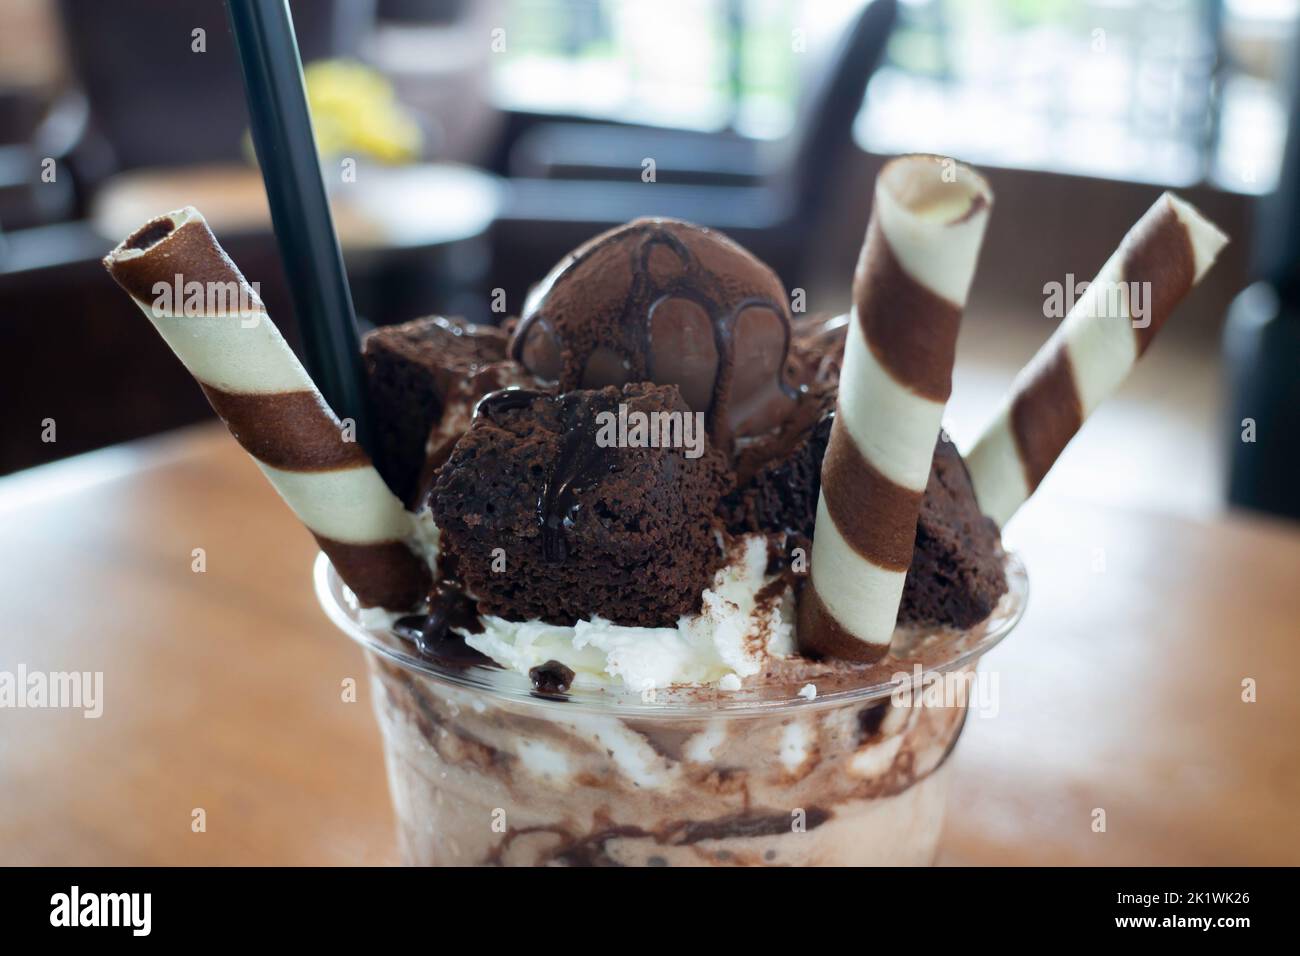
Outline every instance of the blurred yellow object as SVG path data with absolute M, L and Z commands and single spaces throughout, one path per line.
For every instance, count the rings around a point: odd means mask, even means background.
M 319 153 L 324 157 L 336 157 L 358 152 L 381 162 L 393 164 L 408 162 L 419 157 L 423 136 L 418 125 L 397 100 L 392 86 L 381 74 L 358 62 L 345 60 L 323 60 L 311 63 L 304 68 L 306 91 Z

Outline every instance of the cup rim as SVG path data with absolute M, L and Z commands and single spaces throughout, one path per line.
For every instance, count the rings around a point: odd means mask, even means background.
M 1008 590 L 993 613 L 976 627 L 947 635 L 953 652 L 927 661 L 900 658 L 890 680 L 880 680 L 805 697 L 798 692 L 806 681 L 791 680 L 728 691 L 713 687 L 658 688 L 650 699 L 631 689 L 575 687 L 561 697 L 538 696 L 525 675 L 504 668 L 473 665 L 453 669 L 420 657 L 411 645 L 387 627 L 364 623 L 361 609 L 322 551 L 313 564 L 314 593 L 329 620 L 367 651 L 436 683 L 531 707 L 560 709 L 555 717 L 586 712 L 613 717 L 698 718 L 714 715 L 737 716 L 769 715 L 776 711 L 806 711 L 853 704 L 862 705 L 887 699 L 899 690 L 972 663 L 1000 643 L 1021 620 L 1028 602 L 1028 576 L 1018 553 L 1007 551 L 1005 563 Z M 930 632 L 917 632 L 916 641 L 941 641 L 945 635 L 940 628 Z

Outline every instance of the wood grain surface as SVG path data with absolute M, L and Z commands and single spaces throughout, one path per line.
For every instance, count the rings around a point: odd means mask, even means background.
M 72 710 L 0 709 L 0 864 L 384 864 L 396 861 L 392 819 L 362 653 L 326 621 L 308 586 L 314 543 L 223 429 L 204 426 L 138 445 L 122 446 L 0 480 L 0 670 L 103 671 L 103 715 L 91 720 Z M 1007 531 L 1031 572 L 1031 606 L 1021 626 L 984 664 L 997 679 L 996 712 L 972 713 L 954 760 L 953 790 L 940 861 L 955 864 L 1300 864 L 1300 698 L 1292 684 L 1300 670 L 1300 529 L 1234 514 L 1203 523 L 1047 497 L 1034 501 Z M 347 678 L 357 680 L 357 702 L 342 699 Z M 1256 681 L 1257 701 L 1242 701 L 1245 679 Z M 205 833 L 191 828 L 198 807 L 206 813 Z M 195 549 L 202 549 L 206 570 L 194 571 Z

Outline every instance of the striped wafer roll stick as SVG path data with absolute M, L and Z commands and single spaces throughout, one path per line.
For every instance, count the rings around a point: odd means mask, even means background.
M 343 435 L 342 426 L 268 315 L 260 299 L 222 249 L 199 212 L 190 206 L 154 219 L 137 230 L 103 260 L 110 274 L 139 306 L 200 385 L 217 414 L 313 535 L 362 605 L 405 609 L 428 593 L 429 569 L 407 544 L 413 533 L 412 518 L 374 469 L 363 448 Z
M 1037 487 L 1090 413 L 1119 386 L 1178 304 L 1201 279 L 1229 239 L 1187 202 L 1165 192 L 1133 227 L 1042 348 L 1014 380 L 1008 400 L 965 457 L 981 509 L 1003 526 Z
M 860 661 L 874 661 L 888 650 L 915 541 L 918 516 L 944 407 L 949 396 L 957 332 L 990 211 L 992 197 L 985 180 L 969 168 L 930 156 L 907 156 L 888 162 L 877 178 L 872 216 L 854 278 L 853 301 L 840 378 L 836 416 L 823 462 L 809 579 L 799 600 L 798 639 L 803 650 L 821 656 Z

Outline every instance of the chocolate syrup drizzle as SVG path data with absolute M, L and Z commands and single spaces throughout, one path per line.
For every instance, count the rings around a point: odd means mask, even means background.
M 409 615 L 398 619 L 392 626 L 393 632 L 405 640 L 412 641 L 421 657 L 457 668 L 475 664 L 486 666 L 496 666 L 491 659 L 470 647 L 453 628 L 479 634 L 483 629 L 478 616 L 476 603 L 453 584 L 439 581 L 430 596 L 429 611 L 424 615 Z
M 790 832 L 791 815 L 782 811 L 770 812 L 750 810 L 728 816 L 708 820 L 672 822 L 657 830 L 646 829 L 640 826 L 611 824 L 585 836 L 575 834 L 558 825 L 536 826 L 508 830 L 501 842 L 490 852 L 486 862 L 490 865 L 502 865 L 515 839 L 538 833 L 555 834 L 559 844 L 547 854 L 546 861 L 571 866 L 622 866 L 610 851 L 610 844 L 619 840 L 650 840 L 661 846 L 693 846 L 704 841 L 784 835 Z M 806 808 L 806 830 L 811 831 L 831 819 L 834 812 L 815 806 Z M 665 865 L 663 857 L 649 857 L 649 865 Z
M 598 429 L 591 408 L 577 396 L 569 394 L 558 395 L 524 388 L 510 388 L 491 393 L 479 401 L 474 413 L 499 422 L 498 416 L 502 413 L 527 407 L 537 400 L 558 403 L 563 431 L 560 450 L 551 473 L 547 477 L 536 503 L 536 513 L 542 538 L 543 557 L 550 564 L 564 563 L 568 556 L 567 532 L 577 519 L 581 508 L 580 493 L 596 480 L 617 468 L 615 449 L 602 447 L 595 441 Z
M 428 596 L 428 609 L 425 614 L 404 616 L 393 623 L 392 630 L 398 637 L 414 643 L 420 656 L 454 670 L 474 665 L 497 667 L 496 662 L 469 646 L 458 631 L 480 634 L 483 630 L 476 601 L 463 591 L 458 583 L 454 558 L 445 551 L 438 556 L 438 579 Z

